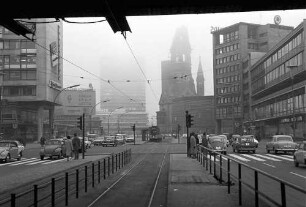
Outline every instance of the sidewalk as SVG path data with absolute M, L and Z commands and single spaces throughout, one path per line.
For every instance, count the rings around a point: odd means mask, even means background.
M 186 154 L 171 154 L 170 157 L 169 180 L 168 189 L 168 200 L 167 207 L 187 207 L 185 206 L 193 207 L 204 206 L 209 207 L 224 206 L 231 207 L 238 206 L 238 196 L 237 191 L 234 186 L 231 189 L 231 194 L 227 194 L 227 186 L 223 185 L 220 185 L 218 181 L 195 159 L 188 158 Z M 246 202 L 242 201 L 243 206 L 254 206 L 254 202 Z M 243 200 L 247 199 L 246 195 Z

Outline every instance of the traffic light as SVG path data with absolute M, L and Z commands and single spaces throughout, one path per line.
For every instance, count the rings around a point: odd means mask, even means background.
M 195 116 L 193 116 L 189 114 L 189 126 L 190 128 L 193 124 L 193 120 L 194 122 L 193 117 Z
M 78 117 L 80 118 L 76 118 L 78 119 L 77 126 L 79 129 L 83 130 L 83 116 Z
M 132 130 L 135 131 L 135 124 L 131 126 Z

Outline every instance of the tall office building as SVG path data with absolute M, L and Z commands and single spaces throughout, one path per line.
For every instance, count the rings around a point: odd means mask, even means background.
M 57 56 L 62 56 L 63 52 L 63 28 L 61 22 L 49 24 L 43 24 L 27 23 L 26 25 L 35 31 L 34 41 L 16 35 L 4 27 L 0 27 L 0 72 L 3 73 L 1 85 L 2 92 L 1 110 L 0 121 L 1 125 L 0 129 L 7 138 L 19 138 L 29 141 L 39 140 L 41 136 L 50 136 L 52 127 L 52 121 L 54 110 L 54 106 L 59 104 L 59 99 L 55 100 L 63 85 L 63 60 Z M 48 111 L 49 116 L 49 120 L 44 120 L 44 111 Z M 49 20 L 47 19 L 36 19 L 41 22 Z
M 217 131 L 219 133 L 223 132 L 242 133 L 243 131 L 242 95 L 243 74 L 242 65 L 242 60 L 252 52 L 267 52 L 294 29 L 292 27 L 272 24 L 261 25 L 241 22 L 236 24 L 223 28 L 212 31 L 213 39 L 213 65 L 214 85 L 215 107 Z

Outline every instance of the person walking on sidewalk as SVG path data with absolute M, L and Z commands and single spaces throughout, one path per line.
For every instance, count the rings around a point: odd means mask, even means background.
M 45 137 L 42 136 L 40 140 L 40 144 L 42 148 L 45 144 L 45 140 L 46 141 Z
M 65 139 L 65 146 L 67 161 L 71 160 L 72 159 L 72 155 L 73 147 L 71 138 L 68 134 L 66 141 Z
M 192 132 L 190 135 L 190 154 L 191 158 L 196 158 L 196 142 L 195 133 Z
M 77 135 L 77 133 L 74 133 L 74 136 L 72 140 L 73 149 L 74 155 L 74 159 L 77 160 L 79 159 L 79 150 L 81 146 L 81 144 L 80 140 Z

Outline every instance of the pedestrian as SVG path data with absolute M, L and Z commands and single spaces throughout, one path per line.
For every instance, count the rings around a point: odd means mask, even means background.
M 65 139 L 65 146 L 67 161 L 71 160 L 72 158 L 73 147 L 71 138 L 68 134 L 66 141 Z
M 192 132 L 190 135 L 190 154 L 191 158 L 196 158 L 196 137 L 195 137 L 196 135 Z
M 77 135 L 77 133 L 74 133 L 74 136 L 72 140 L 73 149 L 74 155 L 74 159 L 77 160 L 79 159 L 79 150 L 81 146 L 80 140 Z
M 46 141 L 45 137 L 42 136 L 40 140 L 40 144 L 42 148 L 44 146 Z

